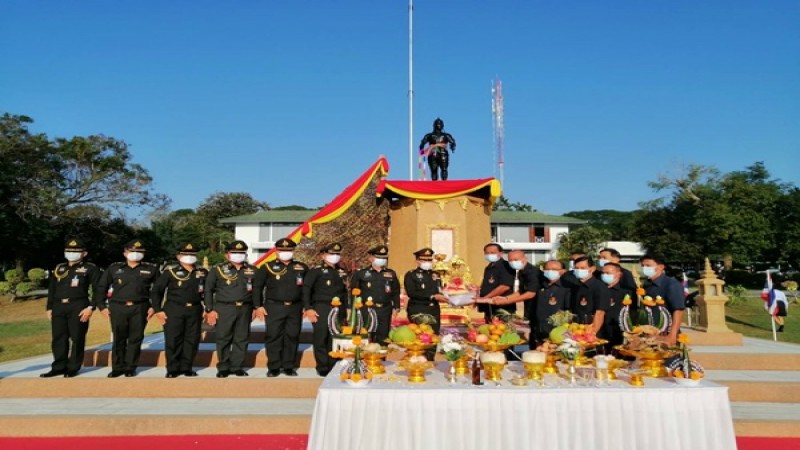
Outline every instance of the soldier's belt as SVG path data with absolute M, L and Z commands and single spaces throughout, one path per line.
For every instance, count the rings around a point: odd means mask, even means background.
M 411 304 L 423 306 L 430 306 L 430 307 L 434 306 L 438 304 L 438 302 L 426 300 L 416 300 L 410 299 L 408 304 Z
M 147 301 L 141 301 L 125 300 L 121 300 L 119 301 L 111 301 L 108 303 L 113 304 L 118 304 L 126 306 L 132 306 L 147 303 Z
M 270 303 L 281 304 L 285 306 L 290 306 L 296 303 L 301 303 L 298 301 L 299 302 L 288 301 L 284 301 L 268 299 L 266 301 Z

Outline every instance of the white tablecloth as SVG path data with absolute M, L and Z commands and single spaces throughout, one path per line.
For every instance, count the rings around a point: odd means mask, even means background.
M 421 384 L 408 384 L 403 370 L 388 361 L 386 375 L 379 377 L 366 387 L 350 387 L 338 379 L 339 365 L 324 381 L 317 396 L 309 439 L 309 450 L 374 450 L 397 449 L 441 450 L 538 449 L 557 450 L 620 449 L 643 450 L 731 450 L 736 446 L 727 388 L 704 380 L 699 387 L 681 387 L 669 379 L 645 378 L 646 387 L 633 387 L 621 379 L 603 387 L 585 386 L 571 387 L 554 375 L 548 375 L 546 387 L 511 385 L 510 380 L 514 372 L 523 372 L 519 363 L 511 363 L 503 373 L 504 380 L 497 386 L 493 381 L 481 386 L 473 386 L 462 376 L 457 384 L 448 384 L 443 376 L 448 363 L 440 363 L 427 373 L 428 382 Z

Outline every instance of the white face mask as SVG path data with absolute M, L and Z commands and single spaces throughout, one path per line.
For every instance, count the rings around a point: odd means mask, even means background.
M 281 251 L 279 252 L 278 253 L 278 259 L 282 261 L 288 261 L 292 260 L 293 256 L 293 252 L 289 251 Z
M 656 273 L 656 268 L 651 266 L 642 266 L 642 273 L 644 276 L 649 278 L 654 276 Z
M 604 266 L 610 261 L 606 259 L 599 259 L 598 262 L 598 266 L 602 268 Z
M 487 261 L 491 263 L 497 262 L 500 258 L 501 257 L 497 254 L 485 254 L 484 256 Z
M 83 256 L 82 252 L 65 252 L 64 255 L 65 259 L 70 262 L 76 262 L 81 260 Z
M 423 270 L 427 271 L 432 269 L 433 265 L 433 263 L 431 262 L 423 262 L 420 264 L 420 268 Z
M 197 261 L 197 257 L 193 255 L 182 255 L 179 257 L 179 261 L 184 264 L 191 265 L 195 264 Z
M 334 265 L 338 263 L 341 259 L 341 256 L 336 254 L 327 254 L 329 255 L 325 255 L 325 261 L 329 263 Z
M 246 259 L 246 254 L 242 253 L 229 253 L 228 255 L 228 259 L 230 262 L 239 264 L 244 262 Z
M 126 260 L 133 262 L 137 262 L 141 261 L 144 257 L 144 253 L 140 252 L 129 252 L 126 256 Z
M 384 267 L 387 263 L 387 259 L 381 258 L 375 258 L 373 262 L 373 265 L 377 267 Z

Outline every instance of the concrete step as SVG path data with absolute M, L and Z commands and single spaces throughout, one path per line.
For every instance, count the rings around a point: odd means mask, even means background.
M 690 356 L 702 364 L 705 369 L 710 370 L 765 370 L 788 371 L 800 371 L 800 353 L 796 354 L 774 353 L 723 353 L 701 352 L 693 352 Z
M 790 437 L 795 438 L 800 437 L 800 404 L 789 403 L 748 402 L 744 403 L 735 402 L 731 404 L 734 422 L 735 434 L 739 436 L 770 437 Z

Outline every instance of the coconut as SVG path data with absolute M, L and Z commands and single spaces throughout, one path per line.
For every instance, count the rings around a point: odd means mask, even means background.
M 522 361 L 525 363 L 532 363 L 530 364 L 539 363 L 544 363 L 546 360 L 546 355 L 544 352 L 534 351 L 525 351 L 522 355 Z
M 402 343 L 413 342 L 416 338 L 416 333 L 407 326 L 403 325 L 392 330 L 390 334 L 390 338 L 393 342 Z
M 504 364 L 506 363 L 506 358 L 504 352 L 482 352 L 480 358 L 481 362 L 484 363 Z

